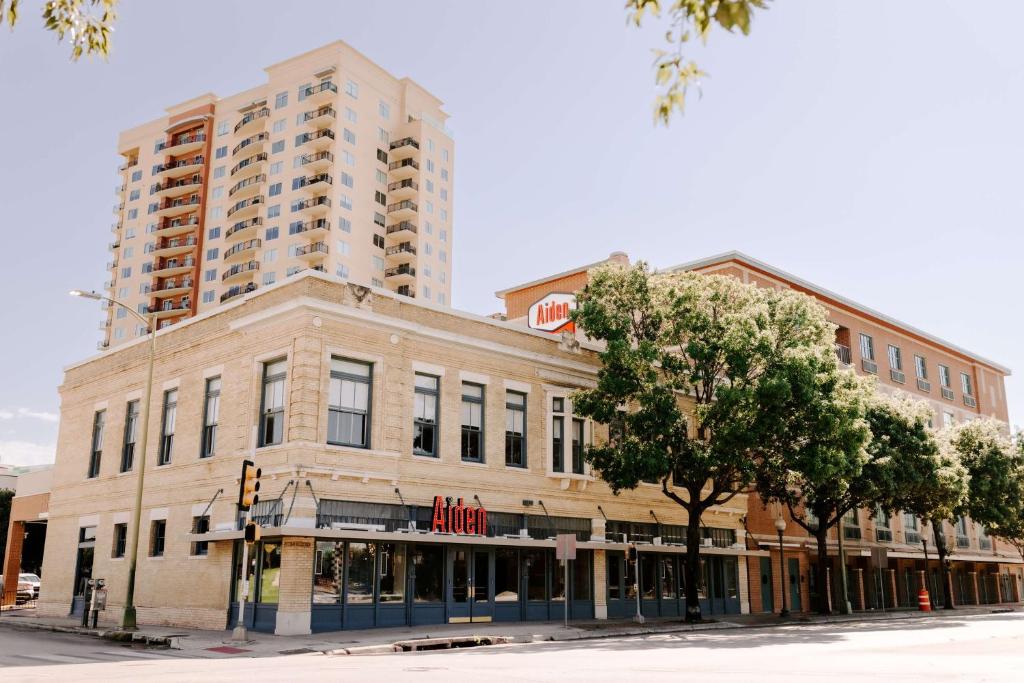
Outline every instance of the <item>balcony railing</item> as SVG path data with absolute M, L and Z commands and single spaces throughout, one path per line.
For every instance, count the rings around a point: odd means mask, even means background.
M 255 227 L 259 227 L 263 225 L 263 219 L 260 217 L 254 217 L 254 218 L 236 223 L 227 230 L 225 234 L 225 238 L 231 237 L 234 234 L 247 229 Z
M 164 291 L 185 288 L 191 288 L 193 283 L 192 278 L 185 278 L 180 284 L 173 278 L 171 278 L 154 288 L 149 288 L 148 293 L 155 291 Z
M 298 189 L 324 183 L 329 185 L 333 183 L 332 177 L 326 173 L 319 173 L 314 175 L 299 178 L 294 189 Z
M 178 268 L 193 267 L 195 264 L 195 260 L 191 256 L 184 259 L 172 259 L 156 260 L 152 262 L 152 268 L 153 272 Z
M 247 187 L 261 183 L 265 181 L 267 177 L 265 174 L 258 174 L 240 181 L 230 188 L 229 193 L 229 198 L 237 192 Z
M 315 163 L 319 161 L 326 161 L 333 164 L 334 158 L 333 152 L 325 151 L 301 155 L 301 165 L 307 165 Z
M 336 118 L 336 112 L 334 108 L 330 106 L 325 106 L 303 113 L 302 122 L 304 123 L 316 119 L 324 117 Z
M 289 234 L 299 234 L 315 230 L 330 230 L 330 224 L 329 220 L 322 218 L 301 223 L 293 224 L 289 230 Z
M 235 134 L 246 125 L 259 119 L 265 118 L 270 116 L 270 108 L 264 107 L 245 114 L 236 125 L 234 129 Z
M 256 290 L 258 286 L 254 283 L 249 283 L 243 286 L 235 286 L 230 288 L 220 296 L 220 302 L 223 303 L 228 300 L 248 293 Z
M 257 238 L 238 243 L 224 252 L 223 256 L 225 259 L 229 258 L 235 254 L 244 251 L 260 248 L 261 246 L 261 240 Z
M 850 347 L 842 344 L 836 343 L 835 346 L 835 350 L 837 358 L 840 362 L 846 365 L 852 365 L 852 356 Z
M 127 161 L 123 164 L 118 167 L 118 170 L 121 172 L 127 171 L 129 169 L 137 165 L 138 165 L 138 159 L 134 158 Z
M 332 129 L 324 129 L 313 132 L 305 133 L 297 137 L 299 145 L 325 138 L 332 140 L 335 140 L 335 135 Z
M 165 239 L 160 242 L 156 248 L 157 251 L 167 249 L 190 246 L 194 246 L 198 243 L 194 236 L 190 236 L 186 238 Z
M 417 225 L 409 221 L 403 221 L 386 227 L 386 234 L 391 234 L 402 231 L 408 231 L 412 233 L 417 233 Z
M 238 202 L 230 208 L 228 210 L 226 215 L 230 218 L 234 214 L 241 210 L 265 203 L 265 196 L 261 195 L 258 195 Z
M 174 138 L 170 141 L 166 141 L 159 143 L 156 147 L 156 152 L 160 152 L 166 149 L 178 146 L 199 142 L 205 142 L 206 138 L 205 133 L 198 133 L 193 135 L 185 135 Z
M 390 268 L 385 271 L 385 277 L 408 276 L 416 276 L 416 269 L 408 264 L 402 264 L 402 265 Z
M 329 197 L 323 196 L 317 196 L 301 201 L 292 203 L 292 211 L 299 211 L 320 206 L 331 207 L 331 201 Z
M 308 98 L 323 92 L 337 93 L 337 86 L 330 81 L 324 81 L 316 85 L 309 86 L 303 90 L 303 97 Z
M 169 180 L 165 182 L 152 184 L 149 190 L 150 195 L 163 191 L 171 189 L 193 186 L 200 186 L 203 181 L 201 177 L 199 178 L 187 178 L 175 180 Z
M 389 150 L 393 151 L 402 147 L 411 146 L 412 148 L 419 149 L 418 141 L 411 137 L 405 137 L 390 143 Z
M 176 304 L 168 300 L 164 303 L 159 305 L 151 305 L 147 306 L 147 313 L 153 313 L 175 311 L 186 311 L 190 309 L 190 301 L 183 299 L 181 302 Z
M 196 206 L 200 204 L 200 200 L 198 196 L 193 197 L 169 200 L 159 204 L 157 210 L 161 211 L 172 208 L 178 208 L 183 207 Z
M 222 281 L 226 280 L 241 273 L 259 270 L 260 266 L 259 262 L 253 260 L 233 266 L 225 271 L 222 275 Z
M 409 243 L 404 243 L 389 247 L 385 251 L 385 256 L 391 256 L 406 253 L 413 255 L 417 253 L 416 248 Z
M 402 285 L 395 289 L 397 294 L 411 298 L 415 298 L 415 291 L 408 285 Z
M 240 170 L 245 168 L 253 164 L 259 163 L 267 160 L 269 155 L 265 152 L 261 152 L 245 159 L 241 161 L 231 169 L 230 174 L 233 175 Z
M 404 179 L 404 180 L 393 182 L 388 185 L 387 190 L 391 192 L 398 190 L 407 188 L 415 190 L 418 190 L 418 184 L 414 181 L 410 179 Z
M 153 173 L 155 174 L 181 167 L 196 165 L 204 163 L 204 158 L 201 154 L 191 158 L 181 159 L 162 164 L 155 165 L 153 168 Z
M 295 249 L 295 256 L 299 257 L 318 254 L 320 253 L 324 254 L 328 254 L 328 246 L 323 242 L 318 242 Z
M 268 133 L 264 131 L 253 135 L 243 140 L 232 149 L 232 156 L 245 149 L 251 145 L 266 142 L 270 137 Z
M 420 168 L 418 163 L 413 159 L 405 159 L 389 163 L 388 167 L 389 171 L 394 171 L 406 167 L 411 167 L 418 170 Z
M 410 200 L 405 200 L 391 204 L 387 206 L 387 212 L 391 213 L 405 210 L 418 211 L 418 205 L 414 202 Z

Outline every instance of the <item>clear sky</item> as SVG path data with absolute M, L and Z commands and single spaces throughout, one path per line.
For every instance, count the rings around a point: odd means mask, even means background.
M 0 348 L 6 365 L 0 385 L 0 462 L 25 464 L 53 460 L 62 366 L 94 353 L 101 313 L 96 305 L 66 296 L 70 288 L 101 288 L 109 253 L 119 130 L 159 117 L 166 107 L 207 91 L 228 94 L 263 82 L 262 67 L 337 39 L 345 40 L 396 75 L 413 77 L 445 102 L 456 138 L 453 300 L 456 307 L 483 314 L 498 310 L 497 289 L 603 258 L 616 249 L 661 267 L 736 248 L 1024 373 L 1024 316 L 1022 312 L 1024 57 L 1018 29 L 1024 24 L 1024 2 L 954 2 L 784 1 L 757 15 L 748 38 L 717 32 L 696 55 L 711 76 L 669 129 L 652 126 L 651 52 L 664 28 L 627 28 L 621 0 L 478 2 L 286 2 L 124 2 L 110 59 L 69 63 L 66 50 L 41 29 L 38 0 L 25 0 L 18 29 L 0 31 L 0 213 L 7 264 L 0 272 L 7 324 L 0 326 Z M 1024 423 L 1024 377 L 1010 377 L 1011 422 Z

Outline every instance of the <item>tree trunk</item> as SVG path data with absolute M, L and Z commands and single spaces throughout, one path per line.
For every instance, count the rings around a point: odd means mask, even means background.
M 688 519 L 686 537 L 686 562 L 684 579 L 685 583 L 686 622 L 693 623 L 702 621 L 698 590 L 699 583 L 702 579 L 700 560 L 701 533 L 700 528 L 700 512 L 696 510 L 688 510 Z
M 945 536 L 943 532 L 943 526 L 941 521 L 933 520 L 931 522 L 933 530 L 934 539 L 939 560 L 940 570 L 940 579 L 942 584 L 943 600 L 943 608 L 950 610 L 954 609 L 946 559 L 948 554 Z
M 818 556 L 816 566 L 816 581 L 818 593 L 818 602 L 817 609 L 819 614 L 826 615 L 832 614 L 829 600 L 831 587 L 827 578 L 829 561 L 827 555 L 827 541 L 828 529 L 819 519 L 818 528 L 815 532 Z

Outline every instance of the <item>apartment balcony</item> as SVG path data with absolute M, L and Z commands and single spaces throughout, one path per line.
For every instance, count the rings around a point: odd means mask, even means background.
M 224 252 L 223 259 L 225 263 L 233 263 L 246 260 L 252 257 L 257 249 L 261 248 L 261 240 L 256 238 L 235 244 Z
M 321 150 L 325 150 L 333 144 L 335 137 L 333 130 L 327 128 L 303 134 L 299 136 L 298 145 L 306 145 L 306 149 Z
M 399 264 L 404 263 L 410 263 L 416 260 L 417 249 L 410 242 L 402 242 L 404 243 L 389 247 L 385 251 L 385 256 L 389 263 Z
M 252 196 L 258 192 L 261 184 L 266 181 L 267 177 L 265 174 L 257 174 L 239 181 L 229 189 L 229 198 L 241 199 Z
M 390 177 L 396 180 L 410 178 L 416 175 L 419 171 L 419 164 L 413 158 L 407 158 L 397 161 L 393 161 L 389 163 L 388 168 Z
M 234 128 L 235 135 L 253 132 L 265 126 L 266 121 L 270 116 L 271 113 L 269 107 L 264 107 L 245 113 Z
M 248 283 L 247 285 L 235 286 L 231 287 L 220 296 L 220 303 L 224 303 L 238 297 L 256 290 L 259 287 L 254 283 Z
M 289 234 L 299 234 L 309 238 L 318 238 L 329 233 L 330 227 L 330 221 L 324 218 L 317 219 L 302 223 L 294 224 L 289 228 Z
M 110 231 L 115 234 L 119 231 L 122 226 L 121 222 L 120 221 L 116 221 L 111 224 L 111 226 Z
M 410 178 L 389 183 L 387 187 L 389 197 L 400 200 L 415 198 L 418 193 L 418 183 Z
M 232 176 L 243 170 L 250 170 L 254 171 L 261 168 L 263 164 L 267 161 L 268 157 L 267 152 L 260 152 L 240 161 L 231 169 L 230 174 Z
M 107 270 L 112 270 L 116 269 L 118 265 L 118 261 L 116 260 L 112 260 L 114 261 L 107 262 L 106 267 Z
M 165 219 L 161 225 L 155 230 L 154 235 L 158 238 L 172 237 L 194 231 L 198 225 L 198 217 L 194 216 L 186 218 Z
M 328 246 L 323 242 L 317 242 L 298 248 L 295 253 L 296 257 L 311 263 L 321 261 L 328 255 Z
M 260 267 L 260 262 L 251 259 L 250 261 L 233 265 L 222 273 L 222 282 L 227 283 L 251 280 L 256 274 Z
M 333 184 L 333 179 L 328 173 L 320 173 L 302 178 L 302 181 L 296 189 L 300 188 L 310 192 L 329 191 L 329 187 Z
M 120 214 L 124 209 L 126 205 L 125 201 L 121 201 L 113 206 L 112 210 L 114 214 Z
M 386 269 L 385 272 L 385 277 L 388 281 L 398 283 L 411 283 L 415 281 L 416 271 L 414 267 L 408 264 L 402 264 L 402 265 Z
M 411 298 L 415 298 L 415 291 L 414 286 L 410 285 L 401 285 L 396 288 L 395 292 L 400 295 Z
M 314 105 L 320 105 L 330 101 L 338 94 L 337 86 L 330 81 L 322 81 L 321 83 L 307 87 L 303 92 L 304 101 Z
M 414 202 L 410 200 L 405 200 L 387 205 L 387 213 L 389 217 L 400 221 L 415 218 L 418 212 L 418 205 Z
M 170 257 L 186 253 L 194 249 L 197 244 L 197 239 L 193 236 L 165 239 L 157 243 L 156 247 L 152 253 L 154 257 L 163 258 Z
M 202 178 L 192 176 L 179 179 L 168 179 L 163 182 L 154 184 L 150 186 L 150 195 L 160 198 L 175 198 L 199 190 L 203 182 Z
M 406 159 L 418 154 L 420 147 L 418 141 L 411 137 L 407 137 L 391 142 L 389 146 L 389 158 L 398 159 Z
M 158 144 L 155 151 L 163 154 L 176 156 L 196 151 L 202 148 L 205 144 L 207 137 L 205 133 L 192 133 L 173 137 L 171 140 Z
M 151 275 L 158 278 L 163 278 L 190 273 L 193 269 L 195 265 L 195 260 L 191 257 L 180 259 L 176 258 L 164 259 L 158 259 L 153 261 Z
M 406 240 L 416 236 L 417 232 L 417 225 L 409 221 L 402 221 L 386 227 L 386 236 Z
M 129 159 L 124 163 L 118 167 L 118 172 L 125 172 L 134 167 L 138 165 L 138 161 L 137 157 L 132 159 Z
M 204 158 L 201 154 L 190 158 L 178 159 L 162 164 L 154 166 L 154 176 L 159 179 L 174 178 L 179 178 L 188 175 L 193 174 L 202 168 L 204 162 Z
M 156 319 L 162 319 L 180 316 L 189 313 L 191 309 L 190 304 L 186 299 L 176 303 L 165 299 L 159 306 L 149 306 L 147 310 L 151 314 L 155 314 Z
M 334 108 L 328 105 L 311 111 L 305 112 L 302 117 L 302 123 L 316 129 L 326 128 L 332 125 L 336 118 L 336 112 Z
M 334 155 L 328 151 L 319 152 L 304 154 L 301 159 L 301 164 L 303 168 L 312 172 L 319 172 L 327 170 L 334 161 Z
M 244 239 L 255 236 L 258 230 L 263 224 L 263 219 L 260 217 L 255 217 L 248 220 L 238 222 L 234 224 L 225 232 L 225 239 Z
M 256 216 L 259 212 L 260 208 L 265 204 L 265 196 L 261 195 L 258 195 L 239 201 L 227 210 L 226 216 L 229 218 L 243 219 Z
M 124 192 L 127 188 L 127 184 L 121 184 L 116 186 L 115 187 L 115 194 L 120 194 Z
M 193 282 L 190 278 L 184 278 L 181 280 L 173 279 L 169 279 L 159 284 L 157 288 L 154 288 L 149 291 L 151 297 L 158 299 L 173 297 L 188 293 L 192 290 Z
M 258 152 L 263 150 L 265 144 L 269 139 L 270 135 L 266 132 L 259 132 L 239 142 L 232 150 L 232 157 L 244 151 L 250 153 Z
M 176 216 L 196 210 L 200 204 L 200 200 L 198 196 L 169 200 L 164 200 L 159 206 L 157 210 L 151 215 L 159 218 Z
M 293 212 L 301 216 L 318 217 L 326 215 L 330 211 L 331 201 L 328 196 L 317 196 L 298 202 L 293 203 L 292 208 Z

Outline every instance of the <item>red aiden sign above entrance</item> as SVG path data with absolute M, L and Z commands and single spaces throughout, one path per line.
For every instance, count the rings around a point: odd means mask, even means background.
M 529 327 L 541 331 L 556 333 L 564 331 L 575 331 L 575 326 L 569 319 L 570 312 L 576 308 L 576 299 L 573 294 L 565 293 L 550 293 L 530 306 L 527 318 Z
M 435 496 L 431 532 L 436 533 L 450 533 L 462 535 L 486 535 L 487 531 L 486 522 L 487 514 L 484 508 L 464 505 L 462 497 L 454 505 L 451 497 L 444 498 L 440 496 Z

